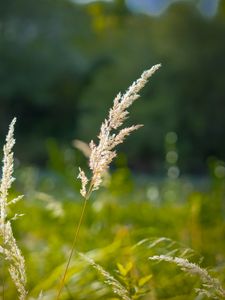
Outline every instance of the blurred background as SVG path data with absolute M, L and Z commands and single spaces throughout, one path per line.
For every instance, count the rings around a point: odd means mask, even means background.
M 63 0 L 16 0 L 0 2 L 0 138 L 2 143 L 12 116 L 17 116 L 16 135 L 17 139 L 16 152 L 17 159 L 22 165 L 34 163 L 44 167 L 49 159 L 49 148 L 55 147 L 72 149 L 72 139 L 79 139 L 88 142 L 97 135 L 100 126 L 116 94 L 123 91 L 146 69 L 157 63 L 162 63 L 162 67 L 142 92 L 142 99 L 134 105 L 129 123 L 143 123 L 145 126 L 126 141 L 119 151 L 127 155 L 129 166 L 137 172 L 149 174 L 162 174 L 164 167 L 168 144 L 176 142 L 177 154 L 173 153 L 166 158 L 168 163 L 178 162 L 182 173 L 196 175 L 204 175 L 212 159 L 225 160 L 225 83 L 225 1 L 211 0 L 176 1 L 172 0 L 123 0 L 107 1 Z
M 201 287 L 199 280 L 186 278 L 178 269 L 162 264 L 155 265 L 148 260 L 148 256 L 168 253 L 184 257 L 190 254 L 191 260 L 204 266 L 213 268 L 213 274 L 225 285 L 225 63 L 225 0 L 116 0 L 108 1 L 62 0 L 9 0 L 0 2 L 0 142 L 2 146 L 10 122 L 15 115 L 17 119 L 15 131 L 16 180 L 9 197 L 24 193 L 24 199 L 9 209 L 9 219 L 17 212 L 26 214 L 21 219 L 13 223 L 13 230 L 26 259 L 29 295 L 36 300 L 41 290 L 46 294 L 45 300 L 54 299 L 60 277 L 71 247 L 75 226 L 79 219 L 83 200 L 79 193 L 80 183 L 76 178 L 79 166 L 88 172 L 87 159 L 80 150 L 75 147 L 74 139 L 82 140 L 87 143 L 92 139 L 96 140 L 100 125 L 105 118 L 114 98 L 119 91 L 124 92 L 143 71 L 158 63 L 163 65 L 141 92 L 141 97 L 130 109 L 131 113 L 126 125 L 142 123 L 144 127 L 131 135 L 118 150 L 118 155 L 104 181 L 103 188 L 93 194 L 88 204 L 78 243 L 78 250 L 86 252 L 130 290 L 131 299 L 158 300 L 203 300 L 207 297 L 196 297 L 195 288 Z M 95 271 L 75 257 L 70 271 L 68 284 L 61 299 L 94 300 L 117 299 Z M 5 289 L 8 299 L 16 299 L 14 286 L 7 276 Z M 0 282 L 8 274 L 0 274 Z M 0 270 L 5 261 L 0 260 Z

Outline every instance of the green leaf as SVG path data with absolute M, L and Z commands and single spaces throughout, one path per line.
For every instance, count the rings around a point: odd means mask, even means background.
M 133 264 L 132 262 L 128 262 L 126 265 L 126 266 L 121 265 L 123 264 L 117 263 L 117 265 L 118 269 L 121 275 L 125 277 L 130 271 L 132 269 L 133 265 Z
M 145 276 L 139 279 L 138 283 L 139 287 L 141 287 L 147 283 L 152 277 L 152 274 L 151 274 L 147 276 Z

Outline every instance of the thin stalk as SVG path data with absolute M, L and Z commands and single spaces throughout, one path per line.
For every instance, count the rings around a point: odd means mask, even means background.
M 109 117 L 102 123 L 99 135 L 99 142 L 96 146 L 93 141 L 90 144 L 90 149 L 89 166 L 92 173 L 92 178 L 87 192 L 86 189 L 88 179 L 83 170 L 79 169 L 79 173 L 78 177 L 81 181 L 82 185 L 81 194 L 85 199 L 82 211 L 77 228 L 75 232 L 72 248 L 67 262 L 65 271 L 60 284 L 56 300 L 59 300 L 60 295 L 65 283 L 65 281 L 70 262 L 76 245 L 77 239 L 83 218 L 87 202 L 93 190 L 97 190 L 102 182 L 102 176 L 109 166 L 116 154 L 114 150 L 115 147 L 123 142 L 126 136 L 130 135 L 131 132 L 141 127 L 141 125 L 137 125 L 121 129 L 117 134 L 111 134 L 112 129 L 118 129 L 123 123 L 127 117 L 128 113 L 127 108 L 139 97 L 138 92 L 143 88 L 147 81 L 161 65 L 156 65 L 144 72 L 138 80 L 133 83 L 124 95 L 119 94 L 115 99 L 112 107 L 109 112 Z
M 62 290 L 65 284 L 66 277 L 71 260 L 76 246 L 78 236 L 80 231 L 81 225 L 83 220 L 86 207 L 88 199 L 86 196 L 82 209 L 82 210 L 77 227 L 75 229 L 74 237 L 70 253 L 63 276 L 60 283 L 56 300 L 59 300 Z

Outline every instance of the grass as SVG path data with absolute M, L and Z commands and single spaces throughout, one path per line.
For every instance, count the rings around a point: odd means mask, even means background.
M 224 180 L 212 178 L 205 190 L 194 187 L 191 181 L 176 179 L 176 193 L 185 192 L 186 198 L 181 201 L 172 202 L 163 198 L 168 185 L 168 178 L 156 183 L 149 178 L 142 187 L 129 177 L 129 171 L 124 165 L 113 172 L 109 186 L 97 192 L 87 208 L 85 220 L 81 228 L 79 244 L 76 249 L 80 252 L 85 253 L 123 284 L 124 280 L 118 269 L 118 263 L 125 267 L 128 263 L 132 263 L 132 269 L 128 273 L 129 281 L 133 286 L 137 286 L 140 279 L 147 276 L 153 275 L 143 288 L 150 291 L 139 299 L 183 299 L 196 299 L 195 288 L 200 288 L 200 281 L 188 277 L 177 268 L 165 263 L 157 264 L 148 261 L 149 256 L 175 253 L 176 257 L 184 252 L 186 248 L 193 248 L 193 252 L 188 253 L 188 258 L 192 261 L 197 263 L 204 257 L 201 265 L 206 268 L 210 267 L 209 272 L 223 283 L 225 282 L 224 269 L 224 259 L 225 247 L 224 237 L 225 223 L 223 218 L 224 212 L 220 208 L 223 201 Z M 18 220 L 14 229 L 26 259 L 29 296 L 36 299 L 42 289 L 45 299 L 54 299 L 58 281 L 64 268 L 73 235 L 74 222 L 78 220 L 81 210 L 81 200 L 79 196 L 79 188 L 72 188 L 67 170 L 68 181 L 60 180 L 56 171 L 51 171 L 52 175 L 39 173 L 31 168 L 19 171 L 16 189 L 25 194 L 25 199 L 17 204 L 16 210 L 25 213 L 24 217 Z M 105 282 L 104 278 L 86 262 L 74 254 L 68 275 L 67 288 L 63 291 L 62 299 L 117 299 Z M 38 198 L 37 189 L 43 193 L 51 195 L 56 204 L 62 201 L 62 213 L 57 215 L 58 206 L 53 204 L 50 209 L 43 200 Z M 158 189 L 160 202 L 151 199 L 149 190 Z M 33 179 L 33 188 L 26 194 L 26 181 L 24 175 L 29 181 Z M 10 300 L 16 297 L 14 288 L 8 288 L 7 293 Z M 162 242 L 151 247 L 152 243 L 159 237 L 167 237 Z M 61 198 L 59 191 L 64 189 L 65 197 Z M 211 201 L 214 201 L 215 208 L 211 209 Z M 172 246 L 170 239 L 177 242 Z M 125 181 L 129 187 L 123 188 Z M 134 246 L 141 241 L 140 246 Z M 217 195 L 222 195 L 218 200 Z
M 98 145 L 91 141 L 89 165 L 91 172 L 88 180 L 83 170 L 79 168 L 79 176 L 82 187 L 74 183 L 74 172 L 69 161 L 64 163 L 60 153 L 53 143 L 50 149 L 50 160 L 54 166 L 44 173 L 32 167 L 19 169 L 17 184 L 9 198 L 8 191 L 11 187 L 13 166 L 13 122 L 10 128 L 4 152 L 4 161 L 1 185 L 1 232 L 2 246 L 0 250 L 2 256 L 1 267 L 8 266 L 12 281 L 4 270 L 0 275 L 2 282 L 2 299 L 16 299 L 16 290 L 12 282 L 16 285 L 21 300 L 28 299 L 123 299 L 127 300 L 142 299 L 196 299 L 196 291 L 199 299 L 225 299 L 225 292 L 222 286 L 225 280 L 224 271 L 224 253 L 225 244 L 223 240 L 225 226 L 224 215 L 225 168 L 222 162 L 217 161 L 211 171 L 211 178 L 205 191 L 193 185 L 192 181 L 180 179 L 177 161 L 176 139 L 167 139 L 167 153 L 166 158 L 167 176 L 157 184 L 148 178 L 145 182 L 137 185 L 125 164 L 119 163 L 119 168 L 107 173 L 108 166 L 117 155 L 114 148 L 123 141 L 125 137 L 141 126 L 133 126 L 116 131 L 122 124 L 128 114 L 126 110 L 138 97 L 139 90 L 146 84 L 147 80 L 159 66 L 143 73 L 142 77 L 131 86 L 124 95 L 118 94 L 108 117 L 101 126 Z M 27 215 L 15 223 L 13 211 Z M 24 261 L 19 248 L 25 256 L 28 282 L 26 287 Z M 19 191 L 24 194 L 26 200 L 22 201 L 16 197 Z M 81 206 L 79 192 L 83 197 L 83 206 Z M 98 190 L 100 185 L 106 186 L 102 190 Z M 14 209 L 9 208 L 10 203 L 14 204 Z M 175 138 L 175 132 L 168 135 Z M 154 261 L 164 261 L 160 265 Z M 193 275 L 194 279 L 186 276 Z

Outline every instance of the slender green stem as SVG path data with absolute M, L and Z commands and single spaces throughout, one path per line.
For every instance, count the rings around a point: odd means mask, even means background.
M 62 279 L 61 279 L 56 300 L 59 300 L 62 290 L 65 284 L 66 278 L 66 277 L 71 260 L 76 246 L 77 240 L 79 233 L 80 229 L 84 216 L 84 214 L 86 207 L 88 199 L 86 196 L 82 209 L 82 210 L 78 224 L 76 228 L 75 229 L 74 237 L 70 253 L 66 266 Z

